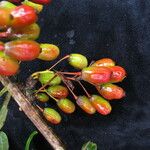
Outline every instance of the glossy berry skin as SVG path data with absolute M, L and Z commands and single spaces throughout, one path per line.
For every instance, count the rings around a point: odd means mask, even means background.
M 59 124 L 61 121 L 61 117 L 59 113 L 55 110 L 51 108 L 44 108 L 43 114 L 47 121 L 48 121 L 53 124 Z
M 37 93 L 35 97 L 36 97 L 38 101 L 43 102 L 47 102 L 49 100 L 49 96 L 47 94 L 43 93 Z
M 67 97 L 69 93 L 68 89 L 65 87 L 61 85 L 53 85 L 55 86 L 50 86 L 47 90 L 48 93 L 52 96 L 58 99 L 62 99 Z
M 16 40 L 14 41 L 13 41 L 5 43 L 5 53 L 13 58 L 14 58 L 21 61 L 29 61 L 33 60 L 38 57 L 38 56 L 40 52 L 40 46 L 37 42 L 29 40 Z
M 11 20 L 10 10 L 5 8 L 0 8 L 0 29 L 6 28 L 6 27 L 10 26 Z
M 12 3 L 7 1 L 1 1 L 0 4 L 0 8 L 3 8 L 12 9 L 16 7 L 17 6 Z
M 0 51 L 3 51 L 4 49 L 4 43 L 0 41 Z
M 41 52 L 38 58 L 45 61 L 51 61 L 57 58 L 60 53 L 60 51 L 58 47 L 52 44 L 48 44 L 46 43 L 44 44 L 40 44 L 41 50 Z
M 105 98 L 109 100 L 118 99 L 120 99 L 124 97 L 125 95 L 125 91 L 120 87 L 116 85 L 109 83 L 105 84 L 102 85 L 97 87 L 98 90 L 101 95 Z
M 110 81 L 111 73 L 112 73 L 110 69 L 106 67 L 87 67 L 83 69 L 82 72 L 82 76 L 81 74 L 82 79 L 88 82 L 93 84 L 98 85 L 106 83 Z
M 21 28 L 32 24 L 36 22 L 37 20 L 37 15 L 34 8 L 31 7 L 26 5 L 21 5 L 17 7 L 11 11 L 12 20 L 11 21 L 11 26 L 14 28 Z
M 92 95 L 90 99 L 91 102 L 93 106 L 99 113 L 103 115 L 107 115 L 110 114 L 110 113 L 112 109 L 112 108 L 109 102 L 103 98 L 97 95 Z
M 70 65 L 77 69 L 83 69 L 83 68 L 87 67 L 88 63 L 87 58 L 84 56 L 80 54 L 70 54 L 70 55 L 68 60 Z
M 62 99 L 60 99 L 57 103 L 58 107 L 64 112 L 70 114 L 74 112 L 75 110 L 75 106 L 73 102 L 66 98 Z
M 104 58 L 99 60 L 98 60 L 91 65 L 92 66 L 103 66 L 107 67 L 111 66 L 115 66 L 115 63 L 112 59 L 108 58 Z
M 12 30 L 12 33 L 10 38 L 13 39 L 21 39 L 32 40 L 36 40 L 39 36 L 40 32 L 40 28 L 38 24 L 34 23 L 35 24 L 32 24 L 23 28 L 19 28 L 15 29 Z
M 79 96 L 76 102 L 79 107 L 87 113 L 89 114 L 93 114 L 97 111 L 96 110 L 92 105 L 89 99 L 87 98 L 89 97 L 83 96 Z
M 39 78 L 38 78 L 41 84 L 43 85 L 48 83 L 55 75 L 56 74 L 52 71 L 51 71 L 45 70 L 47 71 L 44 71 L 39 74 Z M 57 76 L 47 85 L 57 85 L 61 83 L 61 78 L 58 76 Z
M 49 3 L 53 1 L 51 0 L 31 0 L 31 1 L 39 4 L 44 4 L 42 5 L 46 4 L 50 4 Z
M 11 75 L 15 75 L 19 69 L 19 65 L 18 61 L 17 61 L 14 59 L 8 56 L 2 51 L 0 51 L 0 75 L 11 76 Z
M 111 69 L 112 73 L 110 82 L 113 83 L 121 82 L 126 76 L 126 72 L 125 69 L 120 66 L 111 66 L 113 67 L 108 67 Z

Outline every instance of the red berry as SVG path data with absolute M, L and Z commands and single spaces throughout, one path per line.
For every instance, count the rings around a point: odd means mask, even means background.
M 89 97 L 83 96 L 79 96 L 76 102 L 80 108 L 84 110 L 86 113 L 90 114 L 94 114 L 96 111 L 94 107 L 92 105 L 89 99 L 87 98 Z
M 17 7 L 11 11 L 12 20 L 11 22 L 11 26 L 14 28 L 21 28 L 32 24 L 36 22 L 37 20 L 37 15 L 34 8 L 31 7 L 26 5 L 21 5 Z
M 61 85 L 53 85 L 55 86 L 50 86 L 47 90 L 48 93 L 52 96 L 58 99 L 62 99 L 67 97 L 69 93 L 67 88 Z
M 37 42 L 29 40 L 14 40 L 16 41 L 7 42 L 5 45 L 5 53 L 10 56 L 18 60 L 23 61 L 28 61 L 33 60 L 38 57 L 38 56 L 40 52 L 40 46 Z
M 3 51 L 4 49 L 4 43 L 0 41 L 0 51 Z
M 10 76 L 16 74 L 19 68 L 19 66 L 18 61 L 17 61 L 14 59 L 8 56 L 2 51 L 0 51 L 0 75 Z
M 101 97 L 97 95 L 92 95 L 92 97 L 90 99 L 92 104 L 99 113 L 103 115 L 107 115 L 110 114 L 110 113 L 112 109 L 112 108 L 108 101 Z
M 90 83 L 98 85 L 109 82 L 110 80 L 111 74 L 111 70 L 109 68 L 105 67 L 86 67 L 88 68 L 84 68 L 82 71 L 82 79 Z
M 99 60 L 98 60 L 91 65 L 92 66 L 105 66 L 106 67 L 111 66 L 115 66 L 115 63 L 112 59 L 108 58 L 104 58 Z
M 97 87 L 98 90 L 101 95 L 105 98 L 109 100 L 118 99 L 120 99 L 124 97 L 125 95 L 125 91 L 120 87 L 116 85 L 109 83 L 105 84 L 102 85 Z
M 40 4 L 48 4 L 53 1 L 51 0 L 30 0 L 33 2 Z
M 111 69 L 112 73 L 110 82 L 113 83 L 120 82 L 126 77 L 126 73 L 125 69 L 119 66 L 111 66 L 113 67 L 108 67 Z

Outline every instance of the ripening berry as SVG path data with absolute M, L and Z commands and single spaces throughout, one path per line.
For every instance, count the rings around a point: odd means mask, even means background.
M 19 6 L 18 6 L 14 9 L 11 11 L 11 15 L 12 19 L 11 22 L 11 26 L 14 28 L 21 28 L 32 24 L 36 22 L 37 20 L 37 15 L 34 8 L 31 7 L 26 5 L 21 5 Z
M 48 3 L 52 2 L 52 0 L 30 0 L 35 3 L 41 4 L 45 5 L 43 4 L 50 4 Z
M 40 82 L 42 85 L 47 84 L 52 78 L 52 81 L 47 85 L 57 85 L 61 83 L 61 79 L 57 74 L 55 78 L 54 79 L 55 73 L 53 71 L 45 70 L 47 71 L 40 72 L 39 77 L 40 78 L 38 78 Z
M 0 75 L 10 76 L 16 74 L 19 69 L 19 65 L 18 61 L 8 56 L 2 51 L 0 51 Z
M 48 44 L 44 43 L 46 44 L 40 44 L 41 50 L 41 52 L 38 58 L 45 61 L 49 61 L 53 60 L 57 58 L 60 52 L 59 48 L 56 46 L 52 44 Z
M 3 51 L 4 49 L 4 43 L 0 41 L 0 51 Z
M 64 112 L 70 114 L 74 112 L 75 110 L 75 106 L 73 102 L 66 98 L 62 99 L 60 99 L 57 103 L 58 107 Z
M 89 97 L 83 96 L 79 96 L 76 102 L 79 107 L 87 113 L 89 114 L 93 114 L 97 111 L 96 110 L 92 105 L 89 99 L 87 98 Z
M 107 67 L 111 66 L 115 66 L 115 63 L 112 59 L 108 58 L 102 58 L 104 59 L 100 59 L 93 63 L 91 66 L 103 66 Z
M 126 77 L 126 73 L 125 69 L 120 66 L 111 66 L 113 67 L 108 67 L 111 69 L 112 73 L 110 82 L 113 83 L 120 82 Z
M 105 67 L 87 67 L 83 69 L 82 72 L 82 76 L 81 74 L 82 79 L 90 83 L 98 85 L 106 83 L 110 81 L 111 74 L 111 70 L 109 68 Z
M 43 114 L 46 119 L 53 124 L 59 124 L 61 121 L 61 117 L 59 113 L 55 110 L 51 108 L 44 108 Z
M 10 56 L 18 60 L 23 61 L 29 61 L 33 60 L 38 57 L 38 56 L 40 52 L 40 46 L 37 42 L 29 40 L 14 40 L 16 41 L 12 41 L 5 43 L 5 53 Z
M 97 87 L 98 90 L 101 95 L 105 98 L 109 100 L 118 99 L 120 99 L 124 97 L 125 95 L 125 91 L 120 87 L 116 85 L 109 83 L 105 84 L 102 85 Z
M 110 113 L 112 109 L 112 108 L 109 102 L 103 98 L 97 95 L 92 95 L 90 99 L 90 100 L 92 104 L 99 113 L 103 115 L 107 115 L 110 114 Z
M 47 90 L 48 93 L 52 96 L 58 99 L 62 99 L 67 97 L 69 93 L 68 89 L 65 87 L 61 85 L 53 85 L 55 86 L 50 86 Z
M 35 96 L 37 99 L 38 100 L 41 102 L 47 102 L 49 100 L 49 96 L 47 94 L 43 93 L 37 93 Z
M 21 39 L 34 40 L 38 38 L 40 33 L 40 28 L 38 24 L 34 23 L 35 24 L 32 24 L 23 28 L 17 28 L 12 30 L 11 39 Z
M 6 27 L 10 26 L 11 20 L 10 10 L 5 8 L 0 8 L 0 29 L 6 28 Z
M 82 69 L 86 67 L 87 67 L 88 63 L 87 58 L 84 56 L 80 54 L 70 54 L 69 59 L 69 64 L 75 68 L 78 69 Z
M 0 9 L 3 8 L 12 9 L 16 7 L 17 6 L 12 3 L 7 1 L 1 1 L 0 4 Z

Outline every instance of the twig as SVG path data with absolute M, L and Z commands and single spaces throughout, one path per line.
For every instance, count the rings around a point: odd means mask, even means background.
M 9 79 L 9 78 L 2 76 L 0 76 L 0 82 L 5 86 L 19 106 L 24 112 L 27 116 L 37 128 L 49 143 L 53 148 L 55 150 L 65 150 L 65 149 L 62 143 L 58 137 L 56 135 L 52 129 L 46 124 L 45 120 L 43 120 L 38 111 L 38 110 L 33 107 L 27 98 L 19 89 L 16 85 L 17 84 L 12 83 Z

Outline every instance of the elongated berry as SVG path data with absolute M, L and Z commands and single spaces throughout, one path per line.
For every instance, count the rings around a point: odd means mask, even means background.
M 37 42 L 29 40 L 16 40 L 14 41 L 13 41 L 5 43 L 5 53 L 10 56 L 18 60 L 23 61 L 28 61 L 33 60 L 38 57 L 38 56 L 40 52 L 40 46 Z
M 111 69 L 112 73 L 110 82 L 113 83 L 120 82 L 126 77 L 126 73 L 125 69 L 120 66 L 111 66 L 113 67 L 108 67 Z
M 110 81 L 111 74 L 111 70 L 109 68 L 105 67 L 87 67 L 83 69 L 82 72 L 82 76 L 81 74 L 82 79 L 90 83 L 98 85 L 106 83 Z
M 76 102 L 79 107 L 87 113 L 89 114 L 93 114 L 97 111 L 96 110 L 92 105 L 89 99 L 87 98 L 89 97 L 83 96 L 79 96 Z
M 16 7 L 17 6 L 12 3 L 7 1 L 1 1 L 0 4 L 0 8 L 3 8 L 12 9 Z
M 88 63 L 87 58 L 84 56 L 80 54 L 70 54 L 69 60 L 69 64 L 75 68 L 78 69 L 82 69 L 86 67 L 87 67 Z
M 47 43 L 43 44 L 40 44 L 41 50 L 41 52 L 38 58 L 45 61 L 49 61 L 53 60 L 57 58 L 60 52 L 59 48 L 56 46 L 52 44 L 48 44 Z
M 38 78 L 41 84 L 43 85 L 48 83 L 49 82 L 48 86 L 49 85 L 57 85 L 61 83 L 61 79 L 57 74 L 55 78 L 54 79 L 55 73 L 53 71 L 45 70 L 47 71 L 40 72 L 39 77 L 40 78 Z M 49 81 L 52 79 L 52 80 L 50 83 Z
M 4 49 L 4 43 L 0 41 L 0 51 L 3 51 Z
M 47 94 L 43 93 L 37 93 L 36 96 L 37 100 L 39 100 L 41 102 L 47 102 L 49 100 L 49 96 Z
M 58 107 L 64 112 L 70 114 L 74 112 L 75 110 L 75 106 L 73 102 L 66 98 L 62 99 L 60 99 L 57 103 Z
M 42 5 L 46 4 L 50 4 L 49 3 L 53 1 L 51 0 L 31 0 L 31 1 L 39 4 L 44 4 Z
M 120 99 L 124 97 L 125 95 L 125 91 L 120 87 L 116 85 L 109 83 L 105 84 L 102 85 L 97 87 L 98 90 L 101 95 L 105 98 L 109 100 L 118 99 Z
M 26 5 L 21 5 L 17 7 L 11 11 L 11 15 L 12 19 L 11 22 L 11 26 L 14 28 L 21 28 L 32 24 L 36 22 L 37 20 L 37 15 L 34 8 L 31 7 Z
M 2 51 L 0 51 L 0 75 L 10 76 L 16 74 L 19 69 L 19 65 L 18 61 L 17 61 L 14 59 L 8 56 Z
M 102 58 L 104 59 L 100 59 L 93 63 L 91 66 L 105 66 L 106 67 L 111 66 L 115 66 L 115 63 L 112 59 L 108 58 Z
M 67 88 L 61 85 L 53 85 L 55 86 L 50 86 L 47 90 L 48 93 L 54 97 L 58 99 L 62 99 L 67 97 L 69 93 Z
M 44 108 L 43 114 L 46 119 L 53 124 L 59 124 L 61 121 L 61 117 L 59 113 L 55 110 L 51 108 Z
M 21 39 L 34 40 L 38 38 L 40 33 L 40 28 L 38 24 L 34 23 L 35 24 L 32 24 L 23 28 L 17 28 L 12 30 L 11 37 L 9 38 L 14 39 Z
M 110 113 L 112 109 L 112 108 L 109 102 L 103 98 L 97 95 L 92 95 L 90 99 L 91 102 L 94 107 L 99 113 L 103 115 L 107 115 L 110 114 Z

